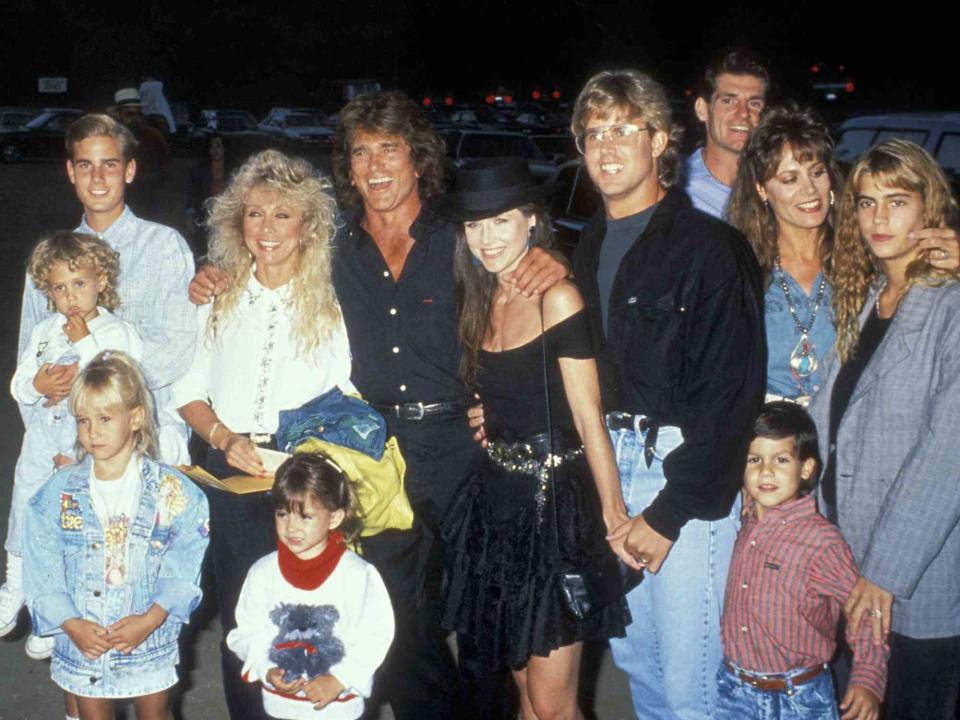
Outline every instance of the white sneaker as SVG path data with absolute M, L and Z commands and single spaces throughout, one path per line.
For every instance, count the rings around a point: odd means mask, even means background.
M 28 657 L 35 660 L 42 660 L 50 658 L 53 652 L 55 642 L 53 637 L 42 637 L 31 634 L 28 638 L 25 645 L 25 651 Z
M 8 553 L 7 560 L 6 580 L 0 589 L 0 637 L 7 635 L 16 627 L 19 612 L 24 604 L 24 597 L 22 587 L 22 558 Z

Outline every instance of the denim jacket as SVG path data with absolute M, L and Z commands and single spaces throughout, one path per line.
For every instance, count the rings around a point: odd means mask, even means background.
M 104 531 L 92 507 L 89 484 L 91 458 L 79 463 L 55 473 L 29 502 L 24 539 L 24 587 L 36 634 L 55 636 L 53 671 L 55 681 L 64 686 L 57 676 L 58 670 L 73 679 L 82 678 L 93 684 L 102 679 L 101 687 L 109 686 L 110 670 L 148 673 L 178 663 L 178 632 L 200 601 L 199 579 L 201 563 L 209 541 L 209 515 L 206 497 L 192 482 L 175 469 L 141 457 L 142 490 L 137 513 L 128 530 L 128 556 L 127 583 L 109 588 L 105 581 Z M 86 618 L 106 627 L 123 617 L 146 612 L 154 602 L 169 613 L 164 623 L 127 657 L 112 650 L 94 661 L 86 658 L 62 630 L 63 623 L 72 618 Z M 113 697 L 124 696 L 123 688 L 113 690 Z

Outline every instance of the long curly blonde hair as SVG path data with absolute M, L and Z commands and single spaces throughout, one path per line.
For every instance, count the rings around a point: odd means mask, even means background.
M 291 157 L 275 150 L 266 150 L 251 157 L 235 172 L 227 189 L 210 202 L 208 226 L 212 229 L 209 260 L 230 275 L 230 288 L 216 299 L 208 326 L 208 333 L 215 338 L 218 329 L 234 310 L 247 285 L 254 260 L 244 242 L 243 233 L 244 204 L 251 189 L 262 188 L 275 191 L 301 211 L 303 220 L 297 265 L 291 280 L 292 327 L 297 351 L 305 356 L 331 335 L 341 316 L 331 278 L 331 245 L 335 230 L 336 204 L 330 192 L 332 185 L 305 160 Z
M 836 348 L 842 363 L 854 356 L 859 340 L 860 328 L 858 319 L 871 287 L 881 275 L 880 267 L 869 251 L 861 235 L 857 210 L 857 197 L 861 179 L 869 172 L 880 187 L 898 188 L 918 193 L 923 201 L 923 224 L 925 228 L 944 226 L 956 229 L 958 224 L 958 206 L 943 171 L 926 150 L 911 142 L 895 139 L 875 146 L 866 152 L 853 167 L 842 192 L 837 209 L 837 228 L 833 252 L 833 307 L 837 328 Z M 925 254 L 921 254 L 907 266 L 907 289 L 916 284 L 936 286 L 959 278 L 957 271 L 937 269 L 930 264 Z

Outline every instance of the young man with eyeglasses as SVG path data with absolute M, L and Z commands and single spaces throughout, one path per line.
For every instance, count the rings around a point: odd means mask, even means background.
M 684 186 L 695 207 L 716 217 L 722 218 L 737 172 L 741 155 L 751 132 L 756 126 L 765 104 L 769 81 L 769 72 L 765 62 L 749 50 L 738 48 L 727 48 L 718 52 L 707 65 L 695 103 L 695 112 L 705 131 L 705 144 L 693 151 L 684 163 Z
M 617 456 L 624 496 L 631 519 L 610 533 L 611 546 L 629 564 L 649 571 L 647 578 L 627 597 L 633 620 L 624 639 L 611 640 L 615 662 L 629 675 L 636 714 L 643 718 L 709 718 L 715 706 L 716 674 L 722 659 L 719 624 L 727 570 L 737 529 L 731 509 L 741 483 L 750 425 L 763 400 L 766 354 L 760 305 L 761 275 L 750 247 L 737 230 L 694 209 L 685 193 L 676 188 L 678 156 L 670 141 L 670 109 L 661 86 L 643 73 L 627 70 L 600 73 L 587 82 L 577 101 L 571 126 L 590 176 L 602 195 L 605 209 L 585 227 L 573 258 L 574 276 L 583 293 L 600 362 L 606 420 Z

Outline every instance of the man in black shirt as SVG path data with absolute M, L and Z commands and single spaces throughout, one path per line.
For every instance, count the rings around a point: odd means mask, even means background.
M 397 636 L 378 676 L 367 714 L 377 717 L 379 699 L 389 701 L 398 719 L 514 717 L 511 681 L 505 672 L 492 674 L 474 663 L 469 638 L 458 637 L 461 695 L 457 699 L 458 675 L 440 627 L 439 586 L 442 573 L 440 545 L 434 540 L 451 499 L 480 463 L 483 450 L 472 439 L 466 416 L 466 407 L 476 401 L 457 374 L 460 354 L 453 276 L 455 226 L 437 216 L 426 201 L 444 189 L 445 146 L 416 104 L 399 92 L 355 98 L 342 110 L 333 152 L 334 174 L 341 205 L 360 207 L 344 213 L 345 223 L 335 238 L 332 275 L 351 344 L 353 385 L 387 418 L 389 435 L 396 436 L 407 464 L 406 489 L 415 513 L 415 527 L 408 531 L 387 531 L 363 540 L 363 555 L 381 572 L 395 608 Z M 546 252 L 532 250 L 516 273 L 519 290 L 539 293 L 566 275 L 568 269 Z M 191 298 L 202 303 L 222 289 L 223 277 L 213 268 L 204 268 L 191 285 Z
M 604 210 L 585 227 L 574 255 L 574 276 L 584 295 L 599 356 L 607 421 L 616 452 L 625 499 L 632 519 L 613 532 L 610 540 L 620 555 L 653 573 L 627 597 L 633 618 L 625 639 L 610 640 L 616 663 L 629 674 L 637 717 L 708 718 L 714 705 L 714 677 L 722 659 L 719 626 L 727 569 L 737 529 L 730 510 L 742 481 L 749 427 L 763 400 L 766 356 L 762 319 L 760 273 L 750 247 L 735 229 L 694 209 L 686 195 L 675 187 L 678 156 L 670 141 L 670 110 L 662 87 L 649 77 L 634 71 L 603 72 L 588 81 L 575 106 L 572 127 L 587 170 L 604 199 Z

